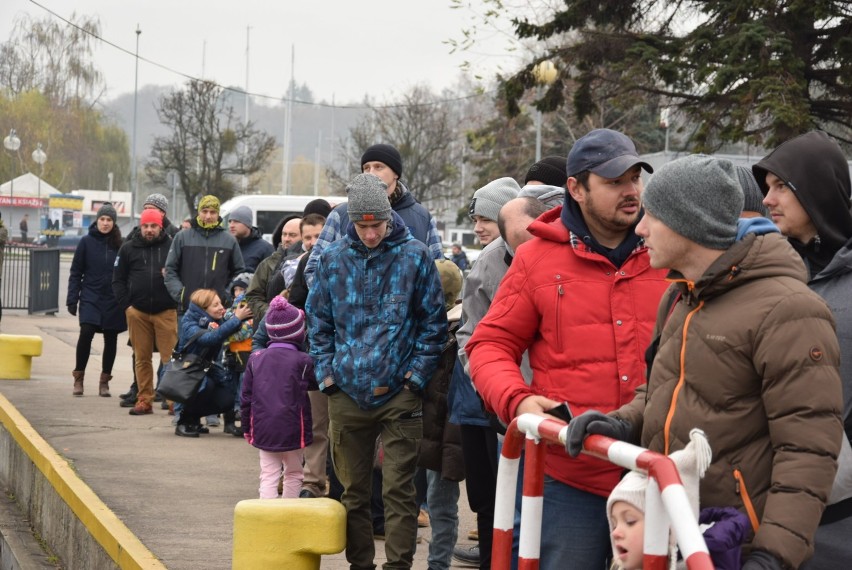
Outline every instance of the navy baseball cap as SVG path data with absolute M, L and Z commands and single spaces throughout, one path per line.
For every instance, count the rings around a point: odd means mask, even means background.
M 608 129 L 597 129 L 590 132 L 576 141 L 568 155 L 567 162 L 567 175 L 571 177 L 588 170 L 602 177 L 612 179 L 620 176 L 633 167 L 639 165 L 649 173 L 653 173 L 653 169 L 648 163 L 641 161 L 633 143 L 631 139 L 622 133 Z

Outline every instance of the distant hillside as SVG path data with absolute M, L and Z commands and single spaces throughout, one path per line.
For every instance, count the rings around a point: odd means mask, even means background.
M 300 157 L 313 162 L 319 137 L 321 130 L 322 142 L 320 153 L 320 162 L 322 171 L 331 164 L 333 149 L 338 165 L 343 159 L 340 152 L 341 140 L 345 140 L 351 128 L 366 111 L 362 109 L 334 109 L 313 105 L 293 104 L 292 150 L 291 158 L 295 163 Z M 136 144 L 141 173 L 141 166 L 147 158 L 155 136 L 167 135 L 168 130 L 157 120 L 156 105 L 160 96 L 169 92 L 169 87 L 147 85 L 140 88 L 138 92 L 137 133 Z M 281 147 L 285 136 L 286 105 L 282 102 L 271 105 L 252 103 L 249 111 L 250 119 L 261 129 L 273 135 Z M 104 103 L 103 108 L 107 116 L 114 118 L 118 125 L 124 128 L 132 145 L 133 103 L 133 93 L 128 93 Z M 242 118 L 244 114 L 244 101 L 240 94 L 232 94 L 233 105 L 238 115 Z M 273 159 L 279 163 L 277 169 L 281 168 L 281 153 L 277 152 Z

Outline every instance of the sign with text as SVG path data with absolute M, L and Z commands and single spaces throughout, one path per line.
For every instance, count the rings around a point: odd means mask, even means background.
M 17 197 L 12 198 L 9 196 L 0 196 L 0 206 L 4 206 L 36 208 L 42 207 L 47 201 L 36 197 Z

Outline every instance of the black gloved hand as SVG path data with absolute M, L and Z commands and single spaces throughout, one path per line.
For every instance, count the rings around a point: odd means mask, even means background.
M 572 420 L 568 425 L 568 434 L 565 446 L 569 455 L 576 458 L 583 449 L 583 442 L 586 436 L 590 434 L 602 435 L 622 441 L 627 440 L 632 430 L 631 423 L 604 414 L 594 410 L 589 410 Z
M 68 311 L 72 316 L 77 316 L 77 308 L 78 310 L 77 304 L 70 304 L 66 306 Z
M 764 551 L 753 551 L 743 566 L 742 570 L 784 570 L 779 560 L 772 555 Z

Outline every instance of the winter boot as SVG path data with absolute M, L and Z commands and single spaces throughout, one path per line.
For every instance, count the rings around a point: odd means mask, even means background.
M 82 371 L 75 370 L 71 372 L 74 379 L 73 391 L 72 394 L 74 396 L 83 396 L 84 374 L 86 372 Z
M 125 393 L 119 395 L 119 398 L 124 399 L 131 399 L 135 402 L 138 392 L 137 384 L 136 384 L 135 379 L 131 384 L 129 390 Z
M 241 427 L 236 426 L 235 422 L 236 414 L 233 410 L 228 412 L 224 412 L 223 416 L 224 422 L 224 426 L 223 431 L 236 437 L 243 437 L 243 431 Z
M 104 397 L 111 397 L 109 390 L 109 382 L 112 378 L 112 376 L 106 373 L 102 372 L 100 376 L 99 389 L 99 396 Z

